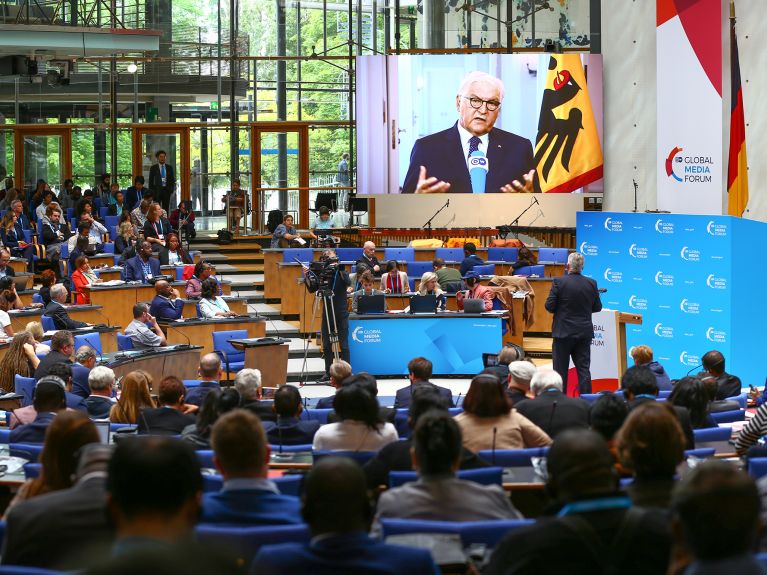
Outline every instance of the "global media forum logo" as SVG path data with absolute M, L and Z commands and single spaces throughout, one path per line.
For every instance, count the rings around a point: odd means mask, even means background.
M 714 164 L 712 156 L 700 156 L 680 155 L 684 148 L 674 147 L 669 154 L 665 162 L 665 168 L 667 176 L 681 183 L 712 183 L 711 170 Z

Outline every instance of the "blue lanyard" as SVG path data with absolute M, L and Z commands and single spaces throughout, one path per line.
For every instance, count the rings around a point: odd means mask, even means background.
M 573 502 L 566 505 L 561 509 L 557 516 L 562 517 L 570 514 L 613 509 L 627 509 L 631 507 L 632 503 L 630 498 L 623 496 L 615 496 L 606 498 Z
M 641 398 L 644 399 L 657 400 L 657 398 L 655 395 L 647 394 L 639 394 L 634 397 L 637 399 Z

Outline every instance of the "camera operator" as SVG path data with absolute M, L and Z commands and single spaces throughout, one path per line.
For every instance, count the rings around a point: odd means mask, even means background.
M 336 328 L 338 335 L 340 351 L 339 358 L 349 363 L 347 289 L 350 285 L 350 279 L 348 274 L 339 263 L 338 259 L 334 250 L 329 249 L 324 251 L 319 261 L 312 264 L 304 273 L 307 290 L 312 294 L 319 290 L 332 296 Z M 333 328 L 332 317 L 328 326 L 328 317 L 323 309 L 321 326 L 323 355 L 325 362 L 325 375 L 321 381 L 330 380 L 329 370 L 334 358 L 330 337 L 330 332 Z

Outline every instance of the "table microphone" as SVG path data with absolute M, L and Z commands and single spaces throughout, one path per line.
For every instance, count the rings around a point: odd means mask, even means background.
M 108 317 L 104 315 L 98 307 L 94 307 L 94 312 L 95 310 L 97 314 L 105 319 L 108 327 L 112 327 Z
M 495 465 L 496 461 L 495 453 L 496 449 L 496 447 L 497 427 L 494 427 L 493 430 L 492 451 L 492 465 Z
M 180 334 L 187 340 L 187 344 L 185 344 L 189 347 L 192 347 L 191 341 L 190 339 L 183 331 L 179 330 L 170 324 L 166 324 L 167 329 L 172 329 L 176 332 Z

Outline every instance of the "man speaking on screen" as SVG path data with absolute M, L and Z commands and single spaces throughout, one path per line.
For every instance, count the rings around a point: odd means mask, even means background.
M 534 191 L 535 168 L 532 143 L 523 137 L 494 127 L 500 111 L 504 94 L 504 87 L 501 80 L 483 72 L 476 71 L 465 75 L 455 100 L 459 120 L 451 128 L 416 140 L 411 153 L 410 164 L 402 189 L 402 193 L 529 193 Z

